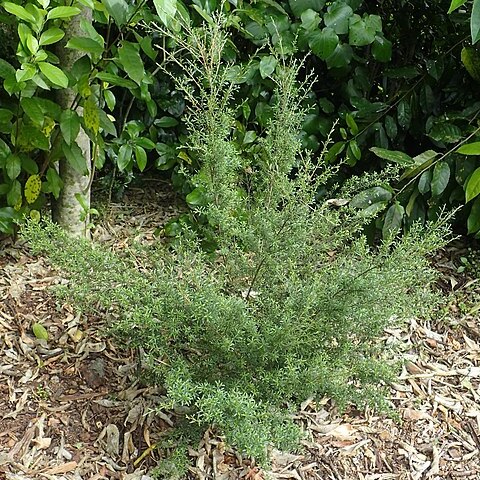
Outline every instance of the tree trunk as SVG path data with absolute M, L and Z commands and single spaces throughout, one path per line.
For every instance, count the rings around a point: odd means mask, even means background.
M 64 185 L 57 200 L 53 203 L 52 214 L 52 219 L 73 236 L 80 237 L 89 237 L 89 217 L 88 210 L 90 206 L 90 174 L 92 166 L 91 153 L 91 141 L 82 127 L 76 140 L 85 158 L 89 174 L 85 175 L 79 174 L 63 157 L 59 162 L 59 173 Z M 70 70 L 77 59 L 83 56 L 83 52 L 65 48 L 65 44 L 73 36 L 85 36 L 80 27 L 80 22 L 82 18 L 92 22 L 92 13 L 90 9 L 84 8 L 81 13 L 71 20 L 62 43 L 58 46 L 56 53 L 60 60 L 60 67 L 65 71 Z M 64 109 L 70 109 L 74 105 L 76 94 L 72 89 L 64 89 L 57 92 L 56 98 L 59 105 Z M 78 114 L 82 116 L 82 107 L 75 107 Z M 79 195 L 83 197 L 83 206 L 75 196 Z

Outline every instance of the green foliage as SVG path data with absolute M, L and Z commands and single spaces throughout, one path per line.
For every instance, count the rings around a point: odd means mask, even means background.
M 343 407 L 347 402 L 383 404 L 380 386 L 390 376 L 389 355 L 377 340 L 385 327 L 411 315 L 427 314 L 436 297 L 429 288 L 434 275 L 425 256 L 440 245 L 446 230 L 443 223 L 415 227 L 401 239 L 395 239 L 392 230 L 383 244 L 373 250 L 359 233 L 371 217 L 344 202 L 315 201 L 333 172 L 323 163 L 302 154 L 298 133 L 304 115 L 297 100 L 305 94 L 295 86 L 298 69 L 278 60 L 275 76 L 275 100 L 265 136 L 255 139 L 256 155 L 244 155 L 232 134 L 235 123 L 234 111 L 228 105 L 238 86 L 230 81 L 231 64 L 221 59 L 229 41 L 214 22 L 205 30 L 193 29 L 178 46 L 191 52 L 179 85 L 190 99 L 192 83 L 197 87 L 187 119 L 189 148 L 203 158 L 201 169 L 189 178 L 207 201 L 190 202 L 195 213 L 209 219 L 200 233 L 186 227 L 169 250 L 160 246 L 124 258 L 84 241 L 70 239 L 55 226 L 30 223 L 24 232 L 35 251 L 46 252 L 53 263 L 66 271 L 71 283 L 62 291 L 87 311 L 100 309 L 113 317 L 111 331 L 127 345 L 142 347 L 150 374 L 167 389 L 168 407 L 183 406 L 190 420 L 201 426 L 213 424 L 238 448 L 265 462 L 267 445 L 291 449 L 300 435 L 287 414 L 306 398 L 328 395 Z M 339 192 L 351 198 L 358 189 L 381 179 L 377 174 L 358 181 L 352 180 Z M 208 254 L 203 247 L 207 235 L 215 242 L 216 249 Z M 392 226 L 399 212 L 392 212 Z
M 473 45 L 480 39 L 480 2 L 477 0 L 473 0 L 473 2 L 470 20 L 471 39 Z M 466 3 L 466 0 L 452 0 L 448 11 L 449 15 L 451 13 Z
M 152 14 L 142 5 L 130 5 L 122 0 L 91 3 L 75 2 L 65 5 L 60 1 L 45 0 L 40 3 L 29 1 L 23 6 L 9 1 L 2 3 L 3 17 L 7 19 L 15 35 L 16 58 L 1 59 L 0 74 L 4 87 L 0 94 L 0 206 L 7 205 L 2 210 L 0 231 L 13 233 L 13 222 L 32 211 L 38 211 L 46 201 L 45 194 L 51 194 L 57 199 L 63 185 L 55 167 L 62 156 L 79 173 L 88 174 L 87 166 L 81 150 L 76 141 L 81 127 L 85 130 L 91 139 L 95 167 L 101 167 L 105 161 L 105 150 L 120 169 L 137 167 L 142 171 L 147 165 L 147 155 L 155 146 L 144 126 L 132 136 L 117 138 L 117 128 L 126 128 L 128 111 L 123 116 L 122 124 L 117 127 L 112 116 L 105 112 L 115 110 L 117 85 L 129 89 L 129 95 L 141 99 L 154 117 L 157 105 L 152 104 L 149 88 L 153 83 L 153 75 L 145 73 L 144 58 L 155 60 L 156 55 L 151 46 L 151 41 L 130 30 L 139 14 L 144 18 Z M 70 27 L 69 22 L 80 14 L 82 10 L 92 9 L 95 25 L 81 18 L 75 35 L 65 43 L 64 38 Z M 73 93 L 72 104 L 63 110 L 55 103 L 54 90 L 70 88 Z M 62 50 L 79 52 L 80 57 L 68 72 L 57 56 L 60 45 Z M 78 114 L 76 106 L 83 106 L 83 114 Z M 111 38 L 107 32 L 118 36 Z
M 231 36 L 223 54 L 233 64 L 230 74 L 238 86 L 230 102 L 236 118 L 233 127 L 237 146 L 245 156 L 255 156 L 255 138 L 263 135 L 272 117 L 276 71 L 286 57 L 308 57 L 302 75 L 307 71 L 319 77 L 301 103 L 307 112 L 300 134 L 301 146 L 319 156 L 334 124 L 338 125 L 326 156 L 330 163 L 342 164 L 334 181 L 342 183 L 352 175 L 381 168 L 390 162 L 404 161 L 405 171 L 392 199 L 404 207 L 402 227 L 408 228 L 412 223 L 436 218 L 442 204 L 454 208 L 463 202 L 465 182 L 456 182 L 456 171 L 463 168 L 460 156 L 444 157 L 451 171 L 446 187 L 440 192 L 446 178 L 445 163 L 436 188 L 430 189 L 431 178 L 423 177 L 423 192 L 418 189 L 419 174 L 429 166 L 407 163 L 432 149 L 441 155 L 474 131 L 479 106 L 474 79 L 479 77 L 477 48 L 458 41 L 469 34 L 470 8 L 461 2 L 444 2 L 365 2 L 348 0 L 276 1 L 158 0 L 151 5 L 109 0 L 93 3 L 93 23 L 82 22 L 82 35 L 70 39 L 65 47 L 84 55 L 70 72 L 64 71 L 54 53 L 76 13 L 85 3 L 44 2 L 41 9 L 33 0 L 22 6 L 5 1 L 5 16 L 16 31 L 17 61 L 6 55 L 0 64 L 4 92 L 0 96 L 0 137 L 6 146 L 0 145 L 0 205 L 11 207 L 21 215 L 45 202 L 44 193 L 58 196 L 63 184 L 53 168 L 59 157 L 65 157 L 79 172 L 85 167 L 74 140 L 80 125 L 85 127 L 93 142 L 97 169 L 107 162 L 129 180 L 136 172 L 154 168 L 171 171 L 175 186 L 189 197 L 189 203 L 201 202 L 202 193 L 185 173 L 197 172 L 204 160 L 185 146 L 186 125 L 184 119 L 185 97 L 172 80 L 182 69 L 170 63 L 166 74 L 163 59 L 176 44 L 169 36 L 169 30 L 182 37 L 187 29 L 206 21 L 211 23 L 214 12 L 222 12 Z M 51 100 L 51 91 L 67 85 L 77 93 L 77 102 L 86 108 L 83 117 L 61 111 Z M 23 189 L 28 176 L 39 173 L 43 186 L 36 205 L 25 202 Z M 469 204 L 458 217 L 464 223 L 471 213 Z M 165 26 L 165 32 L 151 31 L 152 22 Z M 404 158 L 385 156 L 386 151 L 404 152 Z M 386 210 L 377 223 L 381 229 Z M 135 134 L 128 131 L 135 124 Z
M 459 41 L 468 34 L 469 10 L 461 9 L 459 4 L 447 15 L 448 2 L 384 2 L 380 4 L 339 0 L 335 2 L 237 2 L 235 10 L 229 3 L 202 2 L 202 16 L 190 15 L 192 23 L 209 16 L 214 9 L 222 9 L 232 32 L 232 40 L 224 56 L 237 64 L 236 73 L 246 69 L 237 79 L 239 87 L 232 104 L 236 107 L 236 135 L 240 148 L 247 154 L 256 148 L 251 139 L 262 135 L 271 117 L 274 98 L 271 75 L 275 75 L 275 56 L 300 56 L 310 51 L 305 69 L 321 78 L 302 101 L 307 112 L 300 136 L 303 147 L 319 156 L 333 124 L 338 124 L 326 157 L 330 163 L 342 163 L 335 180 L 342 184 L 350 175 L 382 168 L 387 164 L 403 162 L 405 169 L 398 183 L 393 184 L 392 206 L 397 202 L 404 208 L 400 226 L 405 230 L 417 221 L 423 222 L 437 218 L 444 205 L 453 210 L 465 202 L 465 179 L 460 180 L 456 172 L 464 169 L 462 156 L 452 155 L 451 147 L 474 133 L 479 106 L 477 91 L 472 79 L 477 77 L 478 54 L 475 48 Z M 199 169 L 202 160 L 190 151 L 184 157 L 171 155 L 167 166 L 174 166 L 174 182 L 187 194 L 194 190 L 188 200 L 202 201 L 203 192 L 184 180 L 183 169 Z M 462 224 L 473 214 L 468 204 L 455 218 Z M 376 226 L 382 229 L 387 210 L 380 211 Z M 422 188 L 418 189 L 420 176 L 428 171 L 422 179 Z

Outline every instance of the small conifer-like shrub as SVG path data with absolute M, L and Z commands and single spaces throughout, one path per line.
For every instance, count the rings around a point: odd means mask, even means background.
M 141 262 L 109 252 L 101 246 L 69 238 L 52 224 L 29 224 L 24 231 L 35 251 L 43 252 L 70 278 L 67 294 L 82 309 L 108 311 L 115 317 L 110 329 L 117 338 L 144 351 L 150 379 L 164 387 L 171 406 L 183 406 L 190 421 L 202 426 L 213 425 L 238 449 L 264 462 L 268 445 L 292 449 L 300 434 L 288 415 L 306 398 L 329 396 L 341 406 L 349 402 L 378 404 L 382 398 L 379 385 L 391 376 L 388 354 L 378 340 L 384 328 L 413 315 L 426 315 L 437 300 L 431 286 L 435 276 L 426 256 L 441 245 L 447 233 L 445 222 L 414 228 L 399 238 L 393 235 L 375 248 L 368 245 L 361 230 L 371 219 L 347 204 L 318 199 L 320 187 L 324 186 L 332 173 L 321 159 L 314 160 L 302 152 L 297 134 L 303 114 L 300 108 L 302 91 L 297 82 L 298 68 L 279 61 L 272 80 L 276 83 L 272 122 L 247 156 L 233 139 L 235 113 L 230 107 L 230 98 L 242 74 L 221 59 L 227 38 L 216 24 L 175 40 L 185 54 L 177 57 L 187 73 L 179 82 L 190 101 L 188 150 L 202 161 L 200 171 L 188 174 L 196 193 L 190 197 L 192 211 L 204 220 L 198 229 L 186 228 L 170 247 L 159 246 L 141 254 Z M 348 200 L 355 192 L 355 181 L 346 188 L 332 193 Z M 215 248 L 205 250 L 205 237 Z M 372 176 L 368 182 L 381 182 L 383 178 Z

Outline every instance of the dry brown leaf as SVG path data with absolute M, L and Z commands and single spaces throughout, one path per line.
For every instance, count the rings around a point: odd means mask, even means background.
M 407 372 L 413 375 L 416 375 L 420 373 L 425 373 L 425 370 L 414 363 L 409 361 L 405 362 L 405 367 L 407 370 Z
M 60 474 L 67 473 L 73 471 L 77 468 L 77 464 L 78 465 L 76 461 L 72 461 L 63 464 L 52 467 L 47 470 L 44 471 L 45 474 L 50 475 Z
M 37 447 L 40 450 L 49 448 L 52 442 L 52 438 L 46 437 L 39 437 L 32 440 L 32 444 L 33 442 Z
M 425 412 L 418 410 L 417 410 L 410 408 L 405 408 L 402 415 L 405 420 L 415 421 L 418 420 L 427 419 L 431 419 L 431 416 Z
M 112 455 L 118 456 L 119 452 L 119 445 L 120 435 L 118 427 L 114 424 L 109 424 L 106 428 L 106 441 L 107 443 L 106 448 L 106 452 Z
M 304 457 L 300 455 L 297 455 L 286 452 L 283 452 L 276 449 L 272 449 L 270 456 L 271 460 L 275 465 L 280 467 L 284 467 L 289 464 L 302 460 Z

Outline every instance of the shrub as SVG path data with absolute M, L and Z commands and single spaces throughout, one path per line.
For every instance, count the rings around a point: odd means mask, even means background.
M 171 247 L 157 247 L 123 258 L 97 245 L 68 237 L 52 224 L 29 224 L 24 232 L 35 251 L 46 252 L 51 261 L 63 269 L 71 280 L 65 293 L 84 310 L 109 311 L 114 316 L 110 331 L 125 343 L 144 349 L 151 378 L 165 386 L 170 405 L 187 407 L 188 419 L 201 425 L 213 424 L 239 449 L 265 462 L 267 444 L 291 449 L 300 434 L 287 414 L 308 397 L 330 396 L 341 406 L 349 403 L 382 402 L 378 383 L 389 378 L 388 353 L 381 349 L 378 338 L 384 328 L 409 315 L 426 315 L 437 298 L 430 287 L 434 274 L 426 256 L 442 244 L 446 234 L 445 222 L 415 227 L 400 240 L 392 232 L 382 244 L 372 249 L 361 235 L 361 228 L 371 219 L 366 212 L 337 201 L 318 200 L 318 193 L 330 177 L 330 169 L 302 154 L 298 133 L 304 114 L 299 108 L 303 89 L 296 84 L 298 65 L 287 65 L 279 59 L 275 75 L 276 89 L 273 118 L 264 136 L 256 141 L 256 155 L 245 158 L 237 152 L 232 139 L 234 117 L 228 101 L 236 86 L 229 64 L 221 60 L 226 38 L 216 23 L 202 29 L 192 30 L 186 39 L 176 38 L 178 46 L 190 54 L 182 59 L 186 74 L 179 82 L 192 102 L 188 119 L 190 148 L 194 148 L 202 159 L 202 169 L 190 179 L 196 186 L 197 202 L 190 202 L 195 213 L 207 220 L 201 229 L 185 229 Z M 205 237 L 214 242 L 215 252 L 203 248 Z M 348 194 L 355 194 L 355 182 L 351 181 Z

